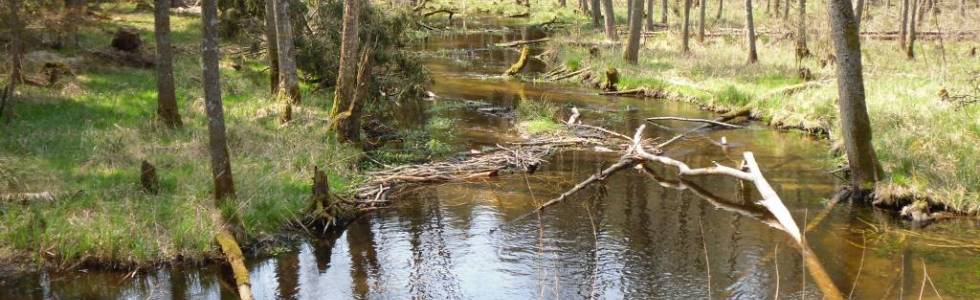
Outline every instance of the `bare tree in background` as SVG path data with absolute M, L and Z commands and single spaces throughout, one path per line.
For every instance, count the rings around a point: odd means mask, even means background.
M 855 18 L 856 23 L 858 27 L 858 31 L 860 34 L 860 28 L 862 20 L 864 10 L 865 2 L 864 0 L 856 0 L 856 3 L 854 8 Z
M 360 0 L 344 0 L 342 36 L 339 67 L 334 102 L 331 114 L 333 122 L 331 129 L 337 132 L 338 139 L 342 142 L 360 142 L 359 116 L 352 116 L 350 112 L 352 104 L 356 102 L 356 78 L 358 59 L 359 38 L 358 34 L 359 24 Z
M 638 54 L 640 46 L 640 41 L 643 23 L 644 4 L 644 0 L 632 0 L 633 7 L 632 12 L 634 15 L 630 20 L 628 43 L 624 56 L 625 60 L 629 63 L 634 65 L 638 63 Z
M 656 28 L 655 27 L 653 19 L 653 13 L 655 5 L 655 0 L 647 0 L 647 4 L 645 16 L 646 28 L 646 30 L 651 31 L 652 31 Z
M 596 28 L 600 28 L 602 25 L 602 12 L 600 8 L 601 4 L 600 5 L 600 0 L 591 0 L 591 11 L 593 24 Z
M 662 0 L 661 3 L 661 24 L 662 22 L 665 26 L 667 25 L 668 17 L 668 0 Z
M 910 0 L 912 5 L 910 8 L 908 23 L 908 36 L 906 48 L 906 52 L 907 58 L 911 60 L 915 58 L 914 51 L 914 45 L 916 34 L 916 12 L 919 7 L 919 0 Z
M 724 0 L 718 0 L 718 4 L 715 19 L 719 21 L 722 16 L 723 8 L 723 4 Z
M 265 4 L 265 32 L 268 50 L 267 54 L 270 66 L 270 93 L 275 94 L 278 92 L 279 86 L 279 81 L 280 73 L 279 69 L 278 44 L 276 20 L 275 3 L 278 0 L 264 0 Z
M 209 150 L 211 158 L 212 175 L 215 189 L 214 194 L 216 205 L 220 208 L 226 198 L 234 197 L 235 191 L 227 142 L 221 95 L 219 68 L 218 27 L 217 0 L 203 0 L 202 7 L 203 40 L 202 49 L 204 97 L 208 120 L 209 142 Z
M 683 22 L 682 25 L 682 52 L 686 53 L 690 51 L 689 44 L 690 33 L 689 32 L 689 20 L 690 12 L 691 0 L 684 0 Z
M 748 63 L 756 63 L 758 60 L 756 49 L 755 30 L 753 21 L 752 0 L 745 0 L 746 22 L 746 36 L 749 49 Z
M 705 36 L 705 20 L 706 12 L 707 0 L 700 0 L 700 11 L 698 29 L 698 39 L 699 43 L 703 43 Z
M 849 0 L 829 0 L 828 11 L 830 19 L 831 37 L 838 63 L 837 70 L 839 99 L 838 101 L 844 141 L 851 177 L 851 184 L 854 189 L 861 191 L 870 190 L 880 177 L 882 173 L 872 143 L 872 134 L 870 121 L 865 102 L 865 92 L 863 82 L 861 50 L 857 20 L 851 7 Z
M 612 0 L 602 0 L 603 9 L 604 13 L 605 21 L 605 29 L 606 35 L 608 40 L 613 41 L 618 41 L 618 36 L 616 30 L 614 9 Z
M 910 0 L 902 0 L 901 7 L 901 20 L 899 32 L 900 38 L 899 36 L 900 44 L 900 49 L 905 50 L 906 45 L 907 41 L 907 34 L 909 10 Z
M 23 76 L 21 72 L 22 68 L 22 61 L 23 43 L 21 34 L 22 28 L 19 18 L 20 4 L 20 0 L 7 0 L 8 13 L 7 22 L 11 32 L 11 42 L 8 55 L 11 61 L 11 69 L 7 84 L 4 88 L 0 97 L 0 119 L 4 118 L 5 109 L 8 102 L 12 102 L 15 92 L 17 84 L 23 82 Z
M 292 23 L 290 18 L 289 9 L 290 0 L 277 0 L 274 7 L 275 13 L 277 49 L 278 50 L 279 84 L 279 99 L 288 99 L 289 104 L 298 104 L 301 100 L 295 57 L 296 53 L 293 43 Z
M 157 98 L 158 102 L 157 113 L 158 118 L 167 126 L 171 128 L 177 128 L 183 126 L 179 113 L 176 98 L 173 70 L 173 51 L 170 36 L 170 18 L 169 13 L 171 0 L 156 0 L 154 11 L 156 50 L 157 54 L 156 69 Z
M 798 61 L 810 55 L 807 44 L 806 23 L 806 0 L 799 0 L 799 20 L 797 29 L 796 50 L 796 57 Z

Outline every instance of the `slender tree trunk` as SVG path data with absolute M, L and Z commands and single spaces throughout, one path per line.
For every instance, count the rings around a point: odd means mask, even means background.
M 966 16 L 966 0 L 960 0 L 959 3 L 959 11 L 960 17 L 965 18 Z
M 799 19 L 796 44 L 796 56 L 797 60 L 801 60 L 807 56 L 809 56 L 809 52 L 807 44 L 806 23 L 806 0 L 799 0 Z
M 298 104 L 301 100 L 299 85 L 297 75 L 297 69 L 295 59 L 295 49 L 293 42 L 292 24 L 289 13 L 289 8 L 290 0 L 277 0 L 274 7 L 275 13 L 277 46 L 279 61 L 280 81 L 280 99 L 288 99 L 291 104 Z
M 653 13 L 655 5 L 655 0 L 647 0 L 647 4 L 645 16 L 646 28 L 648 31 L 652 31 L 656 28 L 654 28 Z
M 661 23 L 667 26 L 668 16 L 668 0 L 662 0 L 661 3 Z
M 591 0 L 591 10 L 593 25 L 596 28 L 601 28 L 602 26 L 602 10 L 600 9 L 601 3 L 600 5 L 600 0 Z
M 901 7 L 901 21 L 899 31 L 900 49 L 905 50 L 907 41 L 907 32 L 908 24 L 909 8 L 910 0 L 902 0 Z
M 723 4 L 724 0 L 718 0 L 718 4 L 715 18 L 717 19 L 715 20 L 720 20 L 722 16 L 723 8 Z
M 337 131 L 337 137 L 342 142 L 359 142 L 359 128 L 354 128 L 347 123 L 352 122 L 350 114 L 345 114 L 356 100 L 355 96 L 359 41 L 358 33 L 359 25 L 360 0 L 344 0 L 341 50 L 338 75 L 336 87 L 334 104 L 332 109 L 333 129 Z
M 158 102 L 157 113 L 159 119 L 167 126 L 171 128 L 177 128 L 182 126 L 182 122 L 178 110 L 175 91 L 173 69 L 173 52 L 170 37 L 170 20 L 169 13 L 171 0 L 156 0 L 154 9 L 156 46 L 157 58 L 156 74 L 157 84 L 157 98 Z
M 633 12 L 633 4 L 634 0 L 627 0 L 627 24 L 632 24 L 632 18 L 634 17 Z
M 863 0 L 856 0 L 855 8 L 854 9 L 856 25 L 858 26 L 858 31 L 860 34 L 860 28 L 862 20 L 864 8 L 865 1 Z
M 265 31 L 268 51 L 267 54 L 270 66 L 270 93 L 275 94 L 279 91 L 279 78 L 280 76 L 279 63 L 278 44 L 276 20 L 275 3 L 278 0 L 264 0 L 265 4 L 265 20 L 266 26 Z
M 566 0 L 559 0 L 559 3 L 561 7 L 566 7 L 567 5 Z
M 7 103 L 12 102 L 15 92 L 17 84 L 21 83 L 23 80 L 21 72 L 22 68 L 22 55 L 23 47 L 21 34 L 22 26 L 19 20 L 20 0 L 7 0 L 8 15 L 7 19 L 11 34 L 11 43 L 8 49 L 9 53 L 8 57 L 11 59 L 11 65 L 10 76 L 7 84 L 0 95 L 0 120 L 4 119 Z
M 908 37 L 906 51 L 907 58 L 911 60 L 915 58 L 914 51 L 914 45 L 916 34 L 916 20 L 917 18 L 915 13 L 919 7 L 920 0 L 910 0 L 912 5 L 910 12 L 910 16 L 908 26 Z
M 208 118 L 209 144 L 209 150 L 211 158 L 212 175 L 215 189 L 216 206 L 221 207 L 224 199 L 235 196 L 235 191 L 227 142 L 221 95 L 219 67 L 217 0 L 203 0 L 202 9 L 203 37 L 202 54 L 205 104 Z
M 745 0 L 746 20 L 746 36 L 749 48 L 748 63 L 756 63 L 758 60 L 756 49 L 755 36 L 755 30 L 753 20 L 752 4 L 752 0 Z
M 603 9 L 605 16 L 605 29 L 606 35 L 608 40 L 613 41 L 618 41 L 618 36 L 616 30 L 614 9 L 612 0 L 602 0 Z
M 780 16 L 780 2 L 784 0 L 772 0 L 773 2 L 774 13 L 776 17 Z
M 703 43 L 705 36 L 705 28 L 706 4 L 706 0 L 701 0 L 700 11 L 698 29 L 698 39 L 699 43 Z
M 632 13 L 635 15 L 631 19 L 629 30 L 628 44 L 624 56 L 625 60 L 629 63 L 635 65 L 638 63 L 638 54 L 640 46 L 640 41 L 643 23 L 642 21 L 644 10 L 644 0 L 633 0 L 633 6 Z
M 783 12 L 782 17 L 784 22 L 787 20 L 790 12 L 791 1 L 789 0 L 784 0 L 786 1 L 784 6 L 783 7 Z M 780 1 L 782 0 L 778 0 L 776 1 Z
M 845 148 L 850 169 L 852 186 L 857 190 L 869 190 L 880 177 L 881 171 L 872 143 L 872 134 L 870 121 L 865 102 L 865 94 L 863 82 L 861 50 L 857 20 L 851 8 L 849 0 L 829 0 L 828 10 L 830 17 L 831 35 L 838 63 L 837 69 L 839 100 L 839 107 Z
M 691 0 L 684 0 L 683 22 L 682 25 L 682 46 L 681 50 L 683 53 L 687 53 L 690 51 L 689 44 L 690 33 L 689 32 L 689 18 L 690 12 Z

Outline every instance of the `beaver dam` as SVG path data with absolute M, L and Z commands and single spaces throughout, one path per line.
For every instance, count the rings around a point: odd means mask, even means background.
M 980 292 L 980 220 L 961 218 L 927 224 L 907 222 L 886 212 L 835 198 L 842 183 L 826 160 L 827 142 L 793 131 L 780 131 L 742 120 L 723 119 L 687 103 L 604 95 L 588 89 L 500 77 L 521 55 L 521 51 L 493 45 L 526 38 L 493 22 L 487 31 L 438 32 L 414 48 L 423 55 L 434 82 L 433 97 L 408 106 L 390 126 L 420 127 L 435 117 L 452 120 L 450 145 L 463 153 L 426 164 L 384 169 L 370 174 L 353 199 L 365 213 L 342 230 L 274 251 L 272 256 L 246 258 L 254 299 L 372 299 L 376 298 L 479 299 L 611 299 L 778 298 L 830 299 L 975 298 Z M 132 273 L 100 271 L 41 272 L 0 283 L 5 291 L 0 298 L 175 298 L 237 298 L 237 288 L 225 267 L 210 266 L 180 266 Z M 557 107 L 558 128 L 539 135 L 528 134 L 527 124 L 513 117 L 521 108 L 543 103 Z M 529 59 L 524 73 L 545 75 L 551 69 L 539 60 Z M 437 110 L 416 109 L 441 105 L 449 108 Z M 532 58 L 542 50 L 529 45 Z

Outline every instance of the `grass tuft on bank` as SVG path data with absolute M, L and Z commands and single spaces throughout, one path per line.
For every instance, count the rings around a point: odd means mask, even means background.
M 81 262 L 121 266 L 168 262 L 176 259 L 197 260 L 220 256 L 213 238 L 218 231 L 212 215 L 217 213 L 213 203 L 207 129 L 202 92 L 200 58 L 201 24 L 196 16 L 171 16 L 176 49 L 175 74 L 179 108 L 185 127 L 171 131 L 155 122 L 156 97 L 155 74 L 152 69 L 138 69 L 102 63 L 85 63 L 75 77 L 67 78 L 53 88 L 23 86 L 13 107 L 14 121 L 0 125 L 0 188 L 4 193 L 51 192 L 57 196 L 54 202 L 0 203 L 0 255 L 27 257 L 37 262 L 52 262 L 67 268 Z M 329 115 L 330 95 L 303 88 L 303 104 L 294 107 L 294 121 L 284 127 L 278 124 L 262 56 L 246 58 L 240 71 L 231 67 L 239 43 L 222 40 L 221 81 L 232 166 L 238 197 L 222 210 L 234 212 L 248 244 L 273 240 L 291 223 L 299 219 L 306 202 L 314 165 L 328 170 L 332 191 L 342 192 L 358 179 L 355 167 L 361 151 L 335 143 L 327 134 L 324 119 Z M 111 34 L 101 29 L 136 25 L 152 54 L 153 16 L 151 12 L 133 13 L 131 9 L 119 8 L 112 12 L 113 19 L 80 27 L 82 49 L 107 48 Z M 160 181 L 159 195 L 144 193 L 139 186 L 140 164 L 144 159 L 155 165 Z M 54 53 L 69 59 L 83 54 L 79 50 L 65 50 Z M 28 64 L 27 74 L 38 71 Z

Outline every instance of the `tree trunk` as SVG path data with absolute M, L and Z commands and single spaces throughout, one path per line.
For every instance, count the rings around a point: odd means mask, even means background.
M 691 0 L 684 0 L 683 22 L 682 25 L 682 47 L 681 51 L 685 53 L 689 52 L 690 48 L 689 47 L 689 39 L 690 35 L 689 30 L 689 18 L 690 12 Z
M 642 21 L 644 10 L 644 0 L 634 0 L 632 12 L 635 15 L 631 19 L 629 30 L 628 44 L 624 56 L 625 60 L 629 63 L 635 65 L 638 63 L 638 54 L 640 46 L 640 40 L 642 31 L 643 21 Z
M 561 7 L 566 7 L 567 5 L 566 0 L 559 0 L 559 3 Z
M 864 0 L 856 0 L 856 3 L 854 9 L 855 17 L 855 21 L 858 28 L 858 33 L 860 33 L 860 28 L 862 20 L 864 8 Z
M 647 0 L 647 3 L 645 17 L 646 30 L 651 31 L 655 29 L 654 25 L 653 16 L 653 12 L 655 5 L 655 0 Z
M 605 17 L 605 30 L 608 41 L 618 41 L 618 37 L 616 29 L 614 9 L 612 0 L 602 0 L 603 9 Z
M 705 29 L 706 3 L 707 0 L 700 0 L 700 11 L 698 29 L 698 39 L 699 43 L 703 43 L 705 36 Z
M 19 19 L 20 0 L 8 0 L 8 24 L 11 34 L 11 44 L 8 50 L 11 61 L 11 65 L 10 76 L 7 84 L 0 95 L 0 119 L 3 119 L 5 116 L 4 112 L 8 102 L 12 101 L 17 85 L 23 81 L 21 72 L 22 66 L 22 48 L 21 25 Z
M 746 0 L 745 6 L 746 14 L 746 36 L 748 44 L 749 50 L 748 63 L 756 63 L 758 60 L 756 49 L 754 25 L 753 20 L 752 4 L 752 0 Z
M 667 26 L 668 16 L 668 0 L 662 0 L 661 3 L 661 23 Z
M 906 54 L 908 59 L 914 59 L 914 43 L 916 35 L 916 12 L 919 4 L 919 0 L 906 0 L 911 1 L 911 5 L 909 13 L 908 26 L 908 37 L 906 45 Z
M 780 2 L 784 0 L 770 0 L 774 2 L 773 3 L 774 13 L 776 17 L 780 16 Z
M 806 0 L 799 0 L 799 19 L 797 36 L 796 45 L 796 56 L 797 60 L 801 60 L 810 54 L 808 48 L 807 44 L 806 27 Z
M 171 0 L 156 0 L 154 9 L 156 46 L 157 58 L 156 74 L 157 84 L 157 98 L 158 102 L 157 113 L 159 119 L 167 126 L 171 128 L 178 128 L 182 126 L 182 122 L 179 113 L 176 99 L 173 69 L 173 51 L 170 38 L 170 20 L 169 13 Z
M 627 0 L 627 25 L 632 24 L 632 18 L 634 17 L 633 12 L 633 4 L 634 0 Z
M 265 30 L 268 53 L 267 51 L 270 67 L 270 93 L 274 95 L 278 92 L 279 86 L 279 80 L 280 74 L 279 67 L 278 44 L 276 20 L 275 3 L 278 0 L 265 0 L 265 20 L 266 26 Z
M 881 172 L 872 143 L 872 135 L 870 121 L 865 102 L 865 94 L 863 82 L 861 50 L 857 20 L 851 8 L 849 0 L 829 0 L 828 10 L 830 15 L 831 37 L 837 58 L 837 69 L 839 100 L 839 108 L 843 132 L 844 143 L 851 174 L 851 184 L 857 190 L 869 190 L 880 177 Z
M 907 39 L 907 30 L 908 20 L 909 4 L 910 4 L 909 0 L 902 0 L 901 7 L 901 20 L 900 24 L 899 33 L 900 49 L 905 50 Z
M 82 17 L 86 14 L 86 0 L 65 0 L 65 8 L 67 11 L 66 29 L 71 47 L 79 47 L 80 45 L 78 31 L 78 27 L 73 24 L 78 24 L 82 21 Z
M 296 104 L 300 103 L 301 99 L 295 59 L 295 48 L 293 44 L 292 24 L 290 19 L 289 10 L 289 5 L 291 0 L 276 0 L 274 9 L 276 14 L 275 18 L 276 24 L 276 37 L 279 62 L 280 82 L 279 99 L 287 99 L 292 104 Z
M 204 97 L 208 119 L 209 143 L 209 150 L 211 158 L 212 175 L 215 189 L 216 206 L 221 207 L 224 199 L 235 196 L 235 191 L 227 142 L 221 95 L 219 69 L 217 0 L 203 0 L 202 11 L 203 35 L 204 39 L 202 49 Z
M 601 28 L 602 26 L 602 10 L 600 9 L 601 3 L 600 5 L 600 0 L 591 0 L 591 10 L 593 25 L 596 28 Z
M 358 34 L 359 24 L 360 0 L 344 0 L 342 35 L 339 68 L 336 87 L 334 103 L 331 114 L 333 121 L 332 127 L 337 133 L 337 138 L 342 142 L 359 142 L 359 129 L 343 123 L 352 122 L 351 117 L 343 115 L 355 100 L 356 80 L 359 40 Z M 342 131 L 338 129 L 348 129 Z
M 966 0 L 960 0 L 959 5 L 959 13 L 961 18 L 965 18 L 966 16 Z
M 718 4 L 715 18 L 717 19 L 715 20 L 720 20 L 721 16 L 722 18 L 723 6 L 723 1 L 725 0 L 718 0 Z
M 784 0 L 786 1 L 784 6 L 783 7 L 783 13 L 782 17 L 784 21 L 784 22 L 789 19 L 788 18 L 790 10 L 791 3 L 790 0 Z M 782 0 L 778 0 L 776 1 L 780 1 Z

